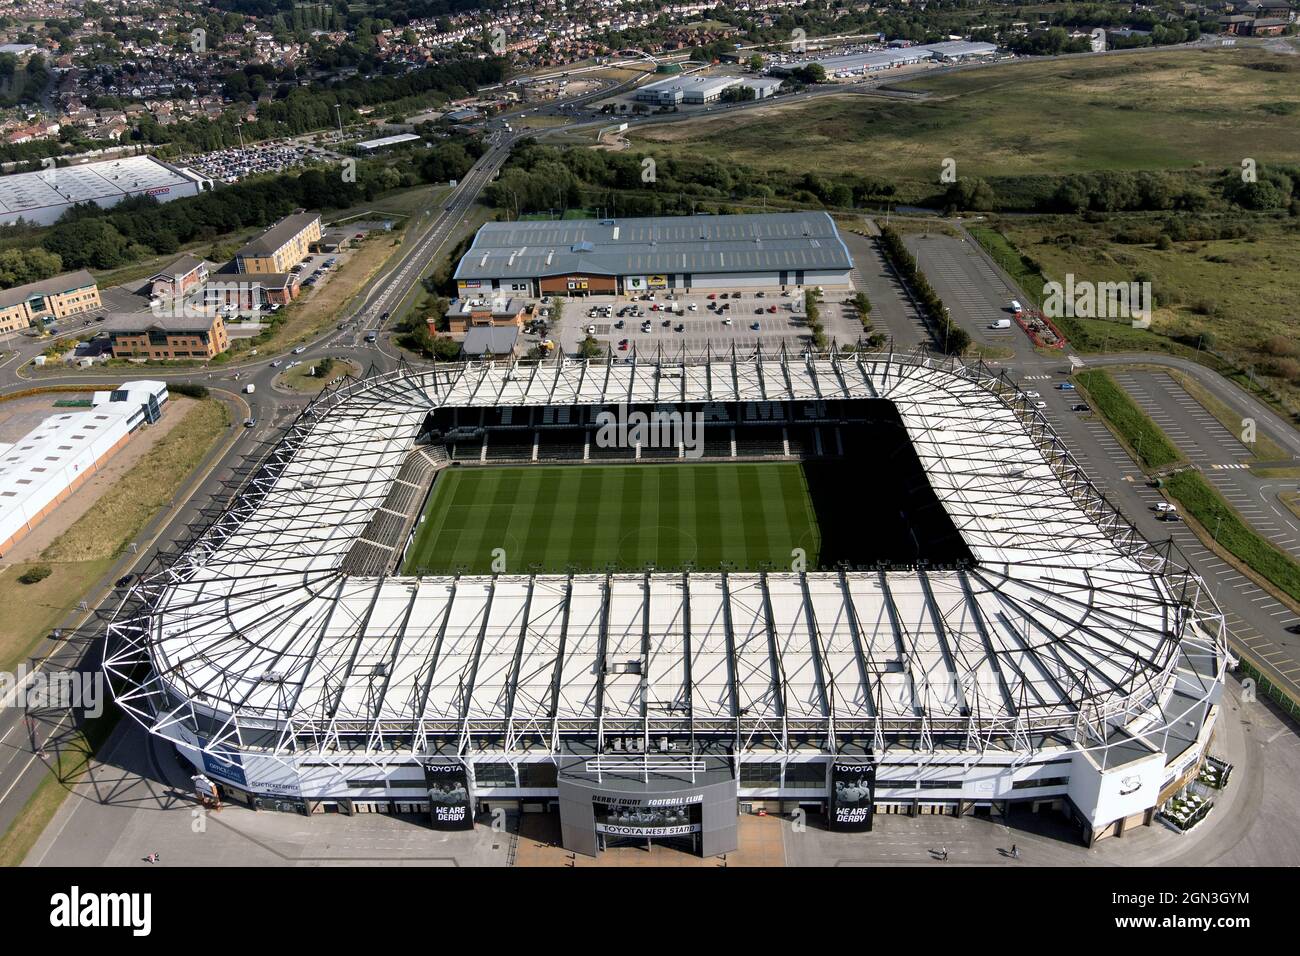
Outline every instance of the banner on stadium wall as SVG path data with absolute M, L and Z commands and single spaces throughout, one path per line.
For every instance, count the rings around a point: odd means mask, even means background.
M 452 758 L 429 758 L 422 762 L 430 803 L 430 817 L 433 828 L 440 830 L 458 830 L 473 829 L 472 795 L 468 771 L 463 763 Z
M 216 748 L 221 751 L 217 756 L 207 750 L 201 750 L 204 772 L 209 775 L 217 777 L 223 782 L 232 783 L 243 789 L 248 789 L 248 784 L 244 772 L 241 756 L 237 751 Z M 201 738 L 198 743 L 200 748 L 207 745 Z
M 297 768 L 274 758 L 252 755 L 245 755 L 242 761 L 244 773 L 250 791 L 267 796 L 298 799 L 303 795 Z
M 667 276 L 665 275 L 652 275 L 647 277 L 647 283 L 649 288 L 666 288 L 668 283 Z
M 594 795 L 593 800 L 596 832 L 611 836 L 662 837 L 685 835 L 701 831 L 701 812 L 703 793 L 669 797 Z
M 624 289 L 629 292 L 638 292 L 643 291 L 648 288 L 647 279 L 645 276 L 624 276 Z
M 831 764 L 829 815 L 829 828 L 834 831 L 869 832 L 872 828 L 875 775 L 875 764 L 863 759 L 835 758 Z

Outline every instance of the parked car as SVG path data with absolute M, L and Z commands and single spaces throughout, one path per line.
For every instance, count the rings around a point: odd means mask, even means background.
M 1063 391 L 1072 391 L 1076 388 L 1074 384 L 1069 382 L 1064 382 L 1057 385 L 1056 388 Z

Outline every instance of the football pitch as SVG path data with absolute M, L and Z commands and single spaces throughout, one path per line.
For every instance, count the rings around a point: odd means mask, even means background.
M 793 548 L 803 548 L 808 569 L 818 567 L 822 538 L 804 470 L 797 462 L 494 467 L 445 469 L 437 478 L 403 567 L 405 574 L 566 572 L 571 571 L 640 570 L 652 563 L 657 570 L 791 568 Z

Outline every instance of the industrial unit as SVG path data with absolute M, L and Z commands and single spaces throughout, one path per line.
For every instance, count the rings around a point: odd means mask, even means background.
M 167 400 L 167 388 L 164 382 L 139 380 L 129 382 L 114 390 L 95 392 L 89 409 L 67 411 L 51 416 L 13 444 L 0 443 L 0 557 L 4 554 L 95 473 L 143 423 L 157 421 Z
M 736 76 L 675 76 L 648 84 L 637 89 L 634 97 L 636 101 L 652 103 L 659 106 L 700 105 L 719 101 L 725 91 L 734 87 L 747 87 L 755 90 L 755 98 L 761 99 L 773 94 L 780 86 L 779 82 Z
M 37 171 L 11 174 L 0 178 L 0 223 L 11 224 L 19 220 L 38 225 L 52 225 L 73 205 L 89 202 L 107 208 L 131 197 L 150 196 L 161 202 L 194 195 L 213 188 L 213 181 L 189 169 L 172 165 L 149 156 L 133 156 Z
M 736 847 L 738 812 L 804 807 L 825 812 L 832 830 L 869 831 L 874 812 L 1005 814 L 1012 805 L 1066 814 L 1086 844 L 1150 822 L 1157 807 L 1198 772 L 1215 725 L 1228 655 L 1222 612 L 1175 548 L 1150 546 L 1093 485 L 1014 383 L 983 368 L 919 357 L 833 353 L 801 359 L 761 353 L 657 366 L 604 361 L 446 365 L 431 371 L 385 373 L 332 390 L 303 413 L 226 511 L 160 569 L 140 579 L 109 626 L 104 667 L 120 706 L 238 799 L 277 810 L 426 813 L 433 827 L 472 827 L 475 813 L 504 808 L 558 811 L 565 847 L 591 855 L 621 838 L 681 840 L 697 853 L 720 854 Z M 620 404 L 700 411 L 707 420 L 730 422 L 714 454 L 732 457 L 748 423 L 810 433 L 818 455 L 833 455 L 862 403 L 886 404 L 899 416 L 929 483 L 972 557 L 958 566 L 885 566 L 818 571 L 513 574 L 406 577 L 394 574 L 426 490 L 450 463 L 441 428 L 537 451 L 539 438 Z M 871 533 L 870 509 L 844 513 Z
M 588 220 L 494 222 L 483 225 L 454 272 L 462 299 L 495 289 L 524 296 L 550 295 L 623 294 L 662 290 L 696 290 L 801 286 L 850 287 L 853 262 L 833 220 L 825 211 L 769 214 Z

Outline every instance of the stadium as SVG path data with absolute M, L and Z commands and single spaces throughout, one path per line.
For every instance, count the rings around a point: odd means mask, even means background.
M 802 358 L 783 351 L 642 364 L 606 360 L 448 365 L 374 375 L 324 392 L 282 436 L 210 525 L 134 585 L 109 627 L 104 668 L 119 705 L 242 802 L 298 812 L 410 813 L 438 828 L 472 827 L 476 812 L 557 812 L 565 847 L 592 855 L 622 840 L 667 840 L 708 856 L 734 850 L 740 813 L 805 810 L 831 830 L 870 831 L 876 813 L 1060 814 L 1086 844 L 1140 825 L 1199 768 L 1215 724 L 1227 656 L 1222 614 L 1174 548 L 1149 544 L 1114 510 L 1011 381 L 985 368 L 922 356 L 838 352 Z

